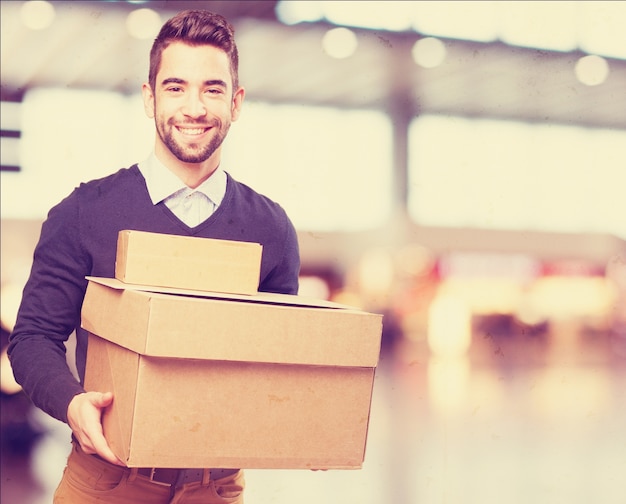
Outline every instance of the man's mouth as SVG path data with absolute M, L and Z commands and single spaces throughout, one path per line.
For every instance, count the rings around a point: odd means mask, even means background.
M 206 132 L 210 128 L 198 128 L 200 127 L 193 128 L 177 127 L 178 131 L 185 135 L 188 135 L 192 136 L 196 135 L 200 135 Z

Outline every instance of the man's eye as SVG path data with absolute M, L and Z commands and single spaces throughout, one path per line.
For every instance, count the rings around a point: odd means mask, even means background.
M 171 86 L 167 88 L 166 87 L 166 91 L 171 92 L 179 92 L 183 89 L 177 86 Z
M 205 91 L 209 94 L 223 94 L 223 90 L 219 88 L 210 88 Z

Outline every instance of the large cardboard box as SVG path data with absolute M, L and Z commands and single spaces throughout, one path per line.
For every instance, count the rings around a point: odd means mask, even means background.
M 114 277 L 126 283 L 242 294 L 255 294 L 258 290 L 262 251 L 262 244 L 197 237 L 171 235 L 132 230 L 121 230 L 118 235 L 117 252 Z
M 104 433 L 112 449 L 129 467 L 183 467 L 309 469 L 313 468 L 346 469 L 360 468 L 364 460 L 374 376 L 380 349 L 382 316 L 331 303 L 294 296 L 263 293 L 247 296 L 167 289 L 156 292 L 148 286 L 128 286 L 114 279 L 90 278 L 82 312 L 82 326 L 90 332 L 85 385 L 87 390 L 114 391 L 114 402 L 103 415 Z

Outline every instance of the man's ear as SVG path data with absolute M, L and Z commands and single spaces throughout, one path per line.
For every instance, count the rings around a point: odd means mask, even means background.
M 144 110 L 146 114 L 149 118 L 155 118 L 155 109 L 154 94 L 149 84 L 145 82 L 142 86 L 142 94 L 144 105 Z
M 239 118 L 241 111 L 245 95 L 245 90 L 243 87 L 239 87 L 235 92 L 233 96 L 233 99 L 231 111 L 231 120 L 235 121 Z

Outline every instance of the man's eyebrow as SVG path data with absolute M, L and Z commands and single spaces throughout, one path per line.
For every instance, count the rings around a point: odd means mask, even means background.
M 173 77 L 165 78 L 161 83 L 162 87 L 170 84 L 188 84 L 184 79 Z M 220 86 L 224 88 L 228 87 L 227 83 L 223 80 L 219 79 L 213 79 L 204 81 L 204 86 Z
M 162 87 L 163 86 L 170 84 L 184 84 L 187 82 L 183 79 L 172 77 L 169 78 L 165 78 L 161 83 Z
M 207 86 L 220 86 L 226 88 L 228 87 L 227 83 L 224 81 L 220 79 L 214 79 L 210 80 L 204 81 L 204 85 Z

